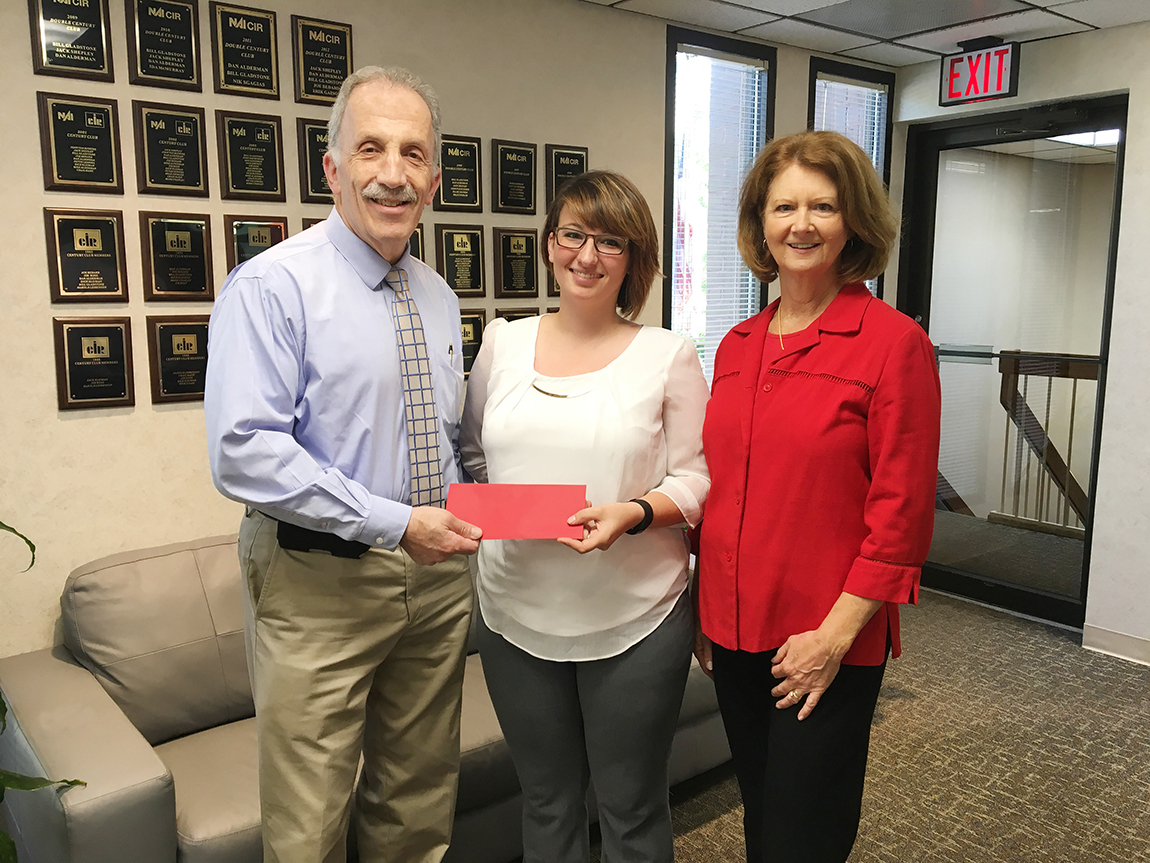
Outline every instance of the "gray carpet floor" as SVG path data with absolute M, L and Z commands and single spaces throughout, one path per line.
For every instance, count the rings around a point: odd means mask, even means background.
M 875 720 L 861 828 L 850 863 L 1127 863 L 1150 860 L 1150 668 L 1081 649 L 1078 634 L 1019 618 L 924 590 L 920 606 L 904 610 L 903 656 L 889 664 Z M 672 790 L 677 863 L 744 862 L 738 788 L 728 765 Z

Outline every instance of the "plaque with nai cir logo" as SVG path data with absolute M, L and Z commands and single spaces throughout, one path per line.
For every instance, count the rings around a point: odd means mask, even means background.
M 241 113 L 216 110 L 216 117 L 220 171 L 221 194 L 224 199 L 286 202 L 282 148 L 281 120 L 276 116 Z
M 329 105 L 334 103 L 343 81 L 353 71 L 351 44 L 352 27 L 347 24 L 292 15 L 295 100 L 300 103 Z
M 588 147 L 545 144 L 545 180 L 546 202 L 548 206 L 554 198 L 556 192 L 566 180 L 586 172 L 588 168 Z
M 481 185 L 480 138 L 474 137 L 444 135 L 441 144 L 441 181 L 433 201 L 433 209 L 438 211 L 482 212 Z
M 198 3 L 194 0 L 126 0 L 126 11 L 128 38 L 129 80 L 133 84 L 201 92 Z
M 56 362 L 58 406 L 59 410 L 134 406 L 134 396 L 130 321 L 129 317 L 55 317 L 53 321 Z
M 146 317 L 153 403 L 203 401 L 207 362 L 209 315 L 179 316 L 150 316 Z
M 284 240 L 287 236 L 287 218 L 280 216 L 256 216 L 228 215 L 225 219 L 225 236 L 227 240 L 226 254 L 228 271 L 243 263 Z
M 213 63 L 215 92 L 269 99 L 279 99 L 278 57 L 276 12 L 216 2 L 211 2 L 210 7 Z
M 128 302 L 128 296 L 123 219 L 121 212 L 100 210 L 63 210 L 44 208 L 51 301 L 55 303 L 80 302 Z
M 206 137 L 204 129 L 204 112 L 202 108 L 165 105 L 133 101 L 138 189 L 139 193 L 203 197 L 209 196 L 206 171 Z
M 29 0 L 34 73 L 38 74 L 69 77 L 112 82 L 114 77 L 109 37 L 109 0 Z
M 38 92 L 38 101 L 44 181 L 46 190 L 123 194 L 123 185 L 116 101 Z
M 333 198 L 324 169 L 324 156 L 327 150 L 328 138 L 327 121 L 297 118 L 298 148 L 300 168 L 300 179 L 301 201 L 305 203 L 318 203 L 332 205 Z
M 145 301 L 211 301 L 214 297 L 211 264 L 210 217 L 204 214 L 141 212 L 139 216 L 142 247 Z
M 536 230 L 524 230 L 505 228 L 492 228 L 496 258 L 495 281 L 495 298 L 534 298 L 539 296 L 537 234 Z
M 450 225 L 438 224 L 434 226 L 438 272 L 459 297 L 482 297 L 486 295 L 484 275 L 483 236 L 482 227 L 473 225 Z
M 492 156 L 494 180 L 492 186 L 492 212 L 534 215 L 536 211 L 535 197 L 536 183 L 536 144 L 492 139 Z
M 461 309 L 460 313 L 462 330 L 462 351 L 465 376 L 469 374 L 481 345 L 483 332 L 486 320 L 486 311 L 481 309 Z

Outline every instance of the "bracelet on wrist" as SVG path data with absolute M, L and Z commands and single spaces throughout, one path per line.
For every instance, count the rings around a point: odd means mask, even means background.
M 652 507 L 647 501 L 640 499 L 633 499 L 628 502 L 637 503 L 642 509 L 644 514 L 641 520 L 633 527 L 625 532 L 630 535 L 636 535 L 641 533 L 649 527 L 653 520 L 654 515 Z

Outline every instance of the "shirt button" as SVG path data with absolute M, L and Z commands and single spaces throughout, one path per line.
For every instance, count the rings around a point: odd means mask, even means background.
M 382 546 L 384 543 L 384 538 L 382 536 L 375 538 L 375 544 L 378 546 Z
M 769 383 L 765 384 L 764 383 L 763 390 L 765 392 L 770 392 L 772 389 L 772 385 Z
M 735 501 L 736 505 L 740 505 L 742 504 L 742 500 L 741 496 L 736 496 Z
M 323 521 L 322 521 L 320 526 L 325 529 L 327 529 L 329 525 L 329 521 L 325 520 Z
M 732 554 L 728 551 L 725 555 L 726 560 L 729 562 L 732 560 Z

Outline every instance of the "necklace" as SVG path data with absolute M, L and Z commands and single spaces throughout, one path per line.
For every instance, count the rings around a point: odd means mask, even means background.
M 779 340 L 780 350 L 785 350 L 783 339 L 782 312 L 781 307 L 781 299 L 780 304 L 777 309 L 775 318 L 776 320 Z
M 532 383 L 532 388 L 544 395 L 554 398 L 565 399 L 571 397 L 567 394 L 561 394 L 549 392 L 542 389 L 534 383 Z

